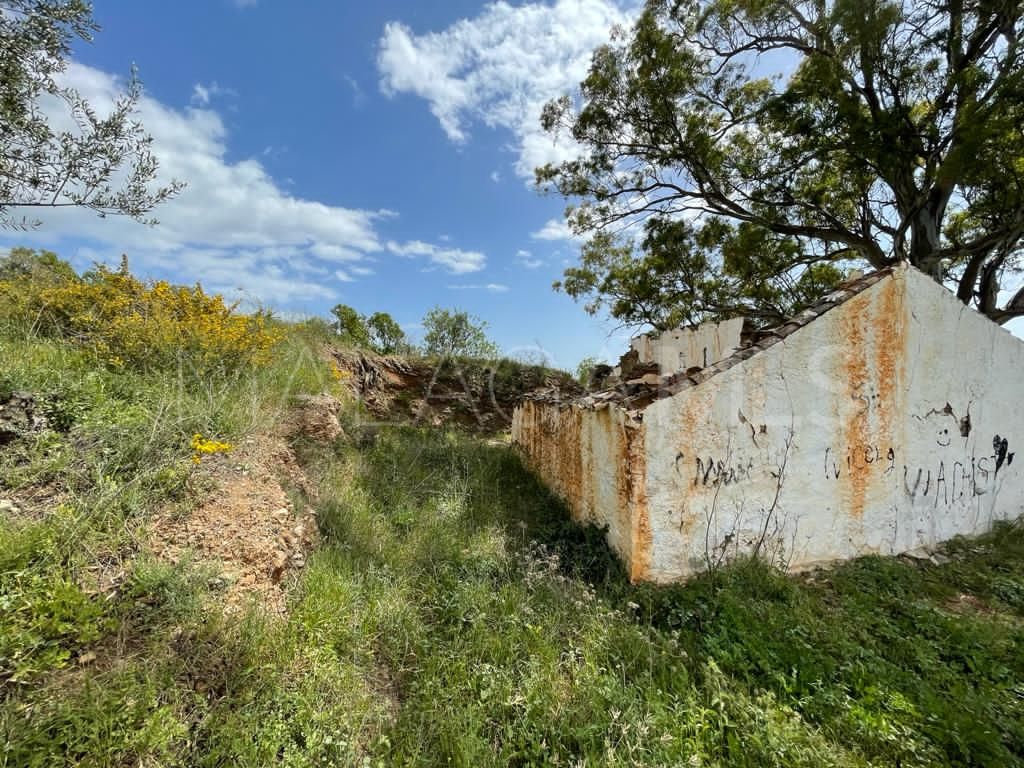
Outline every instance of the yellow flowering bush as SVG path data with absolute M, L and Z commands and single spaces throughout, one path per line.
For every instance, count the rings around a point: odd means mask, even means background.
M 193 455 L 192 459 L 194 464 L 200 464 L 203 457 L 219 453 L 228 452 L 234 448 L 233 444 L 205 438 L 198 433 L 193 435 L 190 444 L 193 451 Z
M 20 310 L 38 315 L 40 331 L 59 333 L 92 349 L 108 363 L 115 366 L 164 367 L 182 364 L 203 372 L 215 369 L 231 369 L 244 364 L 266 362 L 281 335 L 269 326 L 267 314 L 259 313 L 248 315 L 235 312 L 238 304 L 227 304 L 220 295 L 207 295 L 199 284 L 194 287 L 173 286 L 165 281 L 142 282 L 129 273 L 125 261 L 120 270 L 113 270 L 100 266 L 82 277 L 40 286 L 21 286 L 28 306 Z M 0 293 L 17 290 L 18 285 L 0 286 Z

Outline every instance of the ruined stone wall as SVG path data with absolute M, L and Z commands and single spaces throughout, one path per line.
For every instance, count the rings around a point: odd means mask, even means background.
M 637 351 L 641 363 L 656 362 L 662 373 L 666 374 L 696 366 L 703 367 L 713 364 L 729 356 L 739 347 L 743 325 L 743 318 L 735 318 L 718 323 L 705 323 L 695 329 L 676 329 L 665 331 L 655 338 L 645 334 L 631 340 L 631 347 Z
M 646 504 L 644 484 L 646 478 L 643 427 L 621 409 L 586 410 L 573 405 L 526 401 L 516 409 L 513 418 L 512 435 L 527 463 L 567 504 L 575 521 L 608 527 L 608 542 L 627 564 L 645 567 L 646 557 L 644 552 L 650 550 L 649 535 L 642 510 Z
M 757 553 L 793 570 L 873 553 L 888 555 L 927 548 L 957 535 L 982 533 L 997 519 L 1015 518 L 1024 512 L 1024 455 L 1014 460 L 1024 441 L 1024 343 L 959 302 L 953 295 L 916 270 L 898 267 L 804 324 L 796 323 L 758 350 L 747 350 L 708 372 L 701 382 L 679 390 L 669 388 L 641 399 L 606 393 L 589 398 L 590 407 L 529 401 L 515 415 L 512 434 L 531 467 L 567 501 L 576 519 L 609 526 L 609 541 L 627 563 L 633 580 L 676 581 L 744 553 Z
M 646 570 L 634 570 L 636 577 L 658 581 L 676 580 L 742 553 L 759 552 L 795 570 L 870 553 L 893 554 L 930 546 L 957 535 L 987 531 L 994 519 L 1016 517 L 1024 510 L 1024 465 L 1012 459 L 1024 439 L 1021 374 L 1024 369 L 1024 343 L 958 302 L 952 295 L 916 270 L 901 269 L 774 345 L 693 388 L 654 402 L 644 412 L 648 510 L 653 542 Z

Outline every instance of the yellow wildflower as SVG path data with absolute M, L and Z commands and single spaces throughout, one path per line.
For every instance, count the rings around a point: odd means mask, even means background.
M 192 436 L 190 445 L 193 450 L 193 455 L 192 460 L 194 464 L 199 464 L 204 456 L 231 451 L 234 447 L 231 443 L 213 440 L 204 438 L 201 434 L 197 433 Z

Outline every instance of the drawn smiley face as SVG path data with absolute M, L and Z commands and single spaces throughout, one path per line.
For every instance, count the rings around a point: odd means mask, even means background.
M 940 447 L 948 447 L 951 443 L 950 432 L 948 428 L 938 430 L 936 442 Z

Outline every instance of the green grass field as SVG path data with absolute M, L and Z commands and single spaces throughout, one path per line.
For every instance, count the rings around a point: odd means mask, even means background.
M 191 469 L 190 435 L 200 433 L 234 441 L 275 427 L 296 395 L 333 385 L 313 339 L 293 330 L 271 364 L 218 380 L 104 367 L 70 344 L 11 333 L 0 337 L 1 388 L 43 393 L 54 429 L 0 448 L 0 497 L 40 486 L 59 492 L 60 503 L 42 515 L 7 514 L 0 529 L 0 766 L 384 766 L 399 765 L 889 766 L 1024 765 L 1024 530 L 1018 525 L 950 546 L 941 565 L 869 557 L 811 577 L 787 577 L 758 562 L 741 562 L 680 588 L 630 586 L 597 531 L 570 526 L 564 509 L 503 445 L 444 430 L 386 427 L 373 439 L 293 446 L 310 480 L 308 496 L 292 488 L 296 502 L 314 508 L 323 540 L 289 590 L 287 617 L 224 613 L 204 563 L 163 564 L 145 554 L 147 520 L 158 506 L 188 511 L 207 490 Z M 121 585 L 112 598 L 84 587 L 97 566 L 123 568 Z

